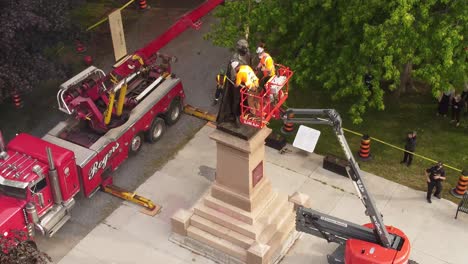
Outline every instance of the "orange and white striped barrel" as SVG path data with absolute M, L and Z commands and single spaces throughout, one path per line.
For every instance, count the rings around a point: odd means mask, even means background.
M 139 3 L 139 7 L 142 11 L 143 10 L 148 8 L 147 1 L 145 0 L 140 0 Z
M 451 190 L 451 194 L 458 198 L 462 198 L 468 188 L 468 170 L 463 170 L 460 176 L 456 187 Z
M 21 97 L 17 91 L 15 90 L 14 90 L 11 95 L 12 100 L 15 107 L 15 108 L 19 109 L 23 107 L 23 102 Z
M 358 153 L 360 159 L 364 161 L 368 160 L 372 158 L 370 151 L 370 140 L 371 142 L 369 135 L 365 134 L 364 134 L 361 139 L 360 149 Z
M 294 127 L 294 123 L 289 122 L 285 121 L 284 120 L 284 124 L 282 128 L 281 127 L 281 132 L 284 134 L 289 134 L 293 132 L 295 128 Z M 288 116 L 289 118 L 293 118 L 294 116 L 293 112 L 292 114 L 291 112 Z

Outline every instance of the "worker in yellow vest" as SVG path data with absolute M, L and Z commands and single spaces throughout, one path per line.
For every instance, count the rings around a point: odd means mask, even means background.
M 216 86 L 215 97 L 213 102 L 213 106 L 214 105 L 218 104 L 219 98 L 224 92 L 224 90 L 226 82 L 227 77 L 223 70 L 220 70 L 219 74 L 216 77 Z
M 257 47 L 256 52 L 258 56 L 259 60 L 259 64 L 257 65 L 257 69 L 261 71 L 263 76 L 261 77 L 260 86 L 264 87 L 265 83 L 272 77 L 275 75 L 275 67 L 274 62 L 272 58 L 265 50 L 265 45 L 262 43 Z
M 247 99 L 248 104 L 251 113 L 255 115 L 259 110 L 259 105 L 258 100 L 255 96 L 259 95 L 260 91 L 259 86 L 259 80 L 255 73 L 249 65 L 242 65 L 237 61 L 232 61 L 231 66 L 236 72 L 236 77 L 235 86 L 236 88 L 244 87 L 249 91 L 249 95 Z

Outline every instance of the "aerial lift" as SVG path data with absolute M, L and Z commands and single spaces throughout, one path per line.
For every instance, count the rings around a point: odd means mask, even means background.
M 361 176 L 360 168 L 354 158 L 344 135 L 341 117 L 335 109 L 298 109 L 290 108 L 285 111 L 282 118 L 285 122 L 305 124 L 323 124 L 332 126 L 335 133 L 349 163 L 346 168 L 348 175 L 356 189 L 359 197 L 364 205 L 371 222 L 362 226 L 317 211 L 309 208 L 299 207 L 296 213 L 296 230 L 323 238 L 330 242 L 334 242 L 340 244 L 336 251 L 328 257 L 328 262 L 334 264 L 342 263 L 351 264 L 369 264 L 373 263 L 384 264 L 396 264 L 417 263 L 409 259 L 410 249 L 410 242 L 407 236 L 399 229 L 392 226 L 385 226 L 381 215 Z
M 288 82 L 294 73 L 287 67 L 278 64 L 279 72 L 267 82 L 262 92 L 258 95 L 251 95 L 247 89 L 241 87 L 241 115 L 240 120 L 243 124 L 257 128 L 261 128 L 267 125 L 270 119 L 281 119 L 286 123 L 313 124 L 324 124 L 332 126 L 335 133 L 349 163 L 346 170 L 356 189 L 359 197 L 365 206 L 365 212 L 369 217 L 371 222 L 362 226 L 354 223 L 325 214 L 309 208 L 299 207 L 296 214 L 296 230 L 323 238 L 330 242 L 334 242 L 340 245 L 333 253 L 327 256 L 329 263 L 334 264 L 344 263 L 349 264 L 398 264 L 417 263 L 409 259 L 410 251 L 410 242 L 408 238 L 400 229 L 390 226 L 384 226 L 383 218 L 377 207 L 362 178 L 359 166 L 354 158 L 344 135 L 341 117 L 335 109 L 298 109 L 292 108 L 284 110 L 282 106 L 288 96 Z M 259 111 L 253 111 L 260 114 L 251 115 L 251 107 L 243 102 L 250 96 L 254 96 L 258 103 Z

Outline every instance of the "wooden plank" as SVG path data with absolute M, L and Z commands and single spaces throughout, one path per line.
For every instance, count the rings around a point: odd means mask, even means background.
M 115 61 L 119 61 L 121 58 L 127 55 L 126 41 L 125 40 L 123 25 L 121 14 L 121 12 L 118 8 L 116 11 L 112 12 L 109 16 L 109 23 L 114 51 Z

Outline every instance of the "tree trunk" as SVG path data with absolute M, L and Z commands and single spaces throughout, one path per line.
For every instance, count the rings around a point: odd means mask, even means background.
M 414 89 L 413 79 L 412 79 L 411 75 L 413 66 L 412 62 L 409 62 L 404 65 L 404 69 L 400 76 L 400 83 L 399 88 L 396 92 L 398 96 L 407 92 L 409 88 L 410 89 Z

